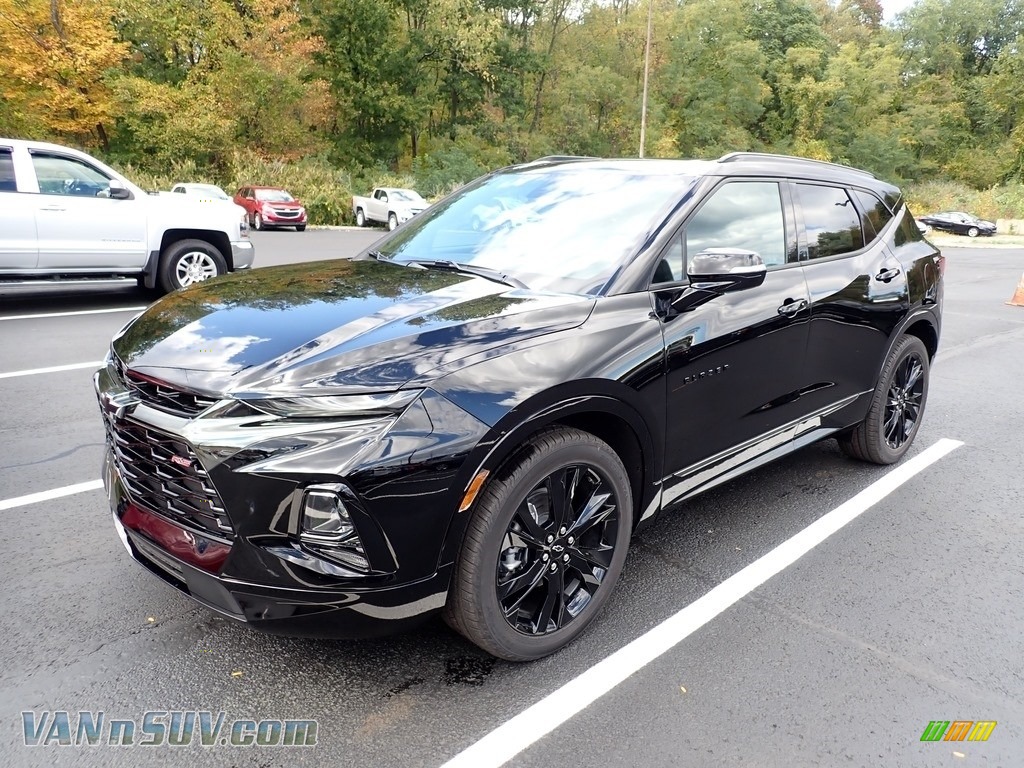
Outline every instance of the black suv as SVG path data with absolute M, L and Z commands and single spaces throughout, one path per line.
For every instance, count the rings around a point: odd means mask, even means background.
M 550 158 L 493 172 L 431 207 L 356 259 L 270 268 L 222 277 L 165 297 L 120 331 L 95 381 L 109 441 L 105 477 L 117 529 L 132 557 L 164 580 L 224 615 L 285 634 L 366 635 L 402 627 L 439 611 L 462 634 L 497 657 L 522 661 L 552 653 L 583 631 L 606 601 L 620 573 L 632 534 L 670 505 L 817 440 L 833 436 L 852 457 L 888 465 L 904 456 L 919 429 L 940 331 L 943 258 L 920 234 L 897 188 L 853 168 L 787 157 L 741 153 L 710 161 L 615 160 Z

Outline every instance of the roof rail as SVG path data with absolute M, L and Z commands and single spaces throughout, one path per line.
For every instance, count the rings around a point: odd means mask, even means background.
M 598 158 L 591 156 L 557 155 L 550 155 L 538 158 L 528 163 L 556 162 L 574 160 L 579 160 L 598 159 Z
M 777 160 L 794 161 L 827 167 L 838 168 L 876 178 L 871 172 L 846 165 L 802 157 L 769 153 L 749 152 L 732 152 L 720 157 L 716 162 L 725 163 L 747 160 Z

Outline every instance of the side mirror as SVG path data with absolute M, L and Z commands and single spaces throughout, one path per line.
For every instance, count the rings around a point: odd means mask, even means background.
M 132 198 L 132 193 L 118 179 L 111 179 L 109 183 L 107 196 L 113 199 L 123 200 Z
M 694 287 L 724 292 L 751 288 L 761 285 L 764 281 L 767 269 L 759 254 L 748 250 L 725 247 L 716 247 L 702 251 L 693 257 L 689 263 L 687 271 L 690 282 Z

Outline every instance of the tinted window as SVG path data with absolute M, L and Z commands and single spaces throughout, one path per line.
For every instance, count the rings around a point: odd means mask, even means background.
M 686 273 L 684 266 L 684 258 L 685 252 L 682 238 L 676 235 L 663 254 L 656 268 L 652 283 L 666 283 L 684 280 Z
M 109 177 L 86 163 L 73 158 L 33 153 L 32 160 L 39 186 L 40 193 L 61 195 L 94 197 L 109 188 Z
M 732 182 L 718 189 L 689 222 L 686 229 L 686 256 L 689 260 L 702 251 L 714 247 L 735 247 L 757 252 L 768 267 L 784 264 L 786 260 L 785 225 L 781 200 L 778 184 L 773 182 Z
M 902 246 L 909 242 L 914 242 L 923 240 L 924 238 L 916 222 L 908 209 L 905 210 L 895 234 L 894 241 L 896 246 Z
M 887 206 L 873 194 L 859 190 L 854 190 L 854 194 L 861 208 L 864 212 L 862 219 L 862 225 L 867 236 L 872 238 L 878 234 L 893 217 Z
M 797 183 L 798 199 L 802 209 L 807 238 L 808 259 L 823 258 L 857 250 L 863 247 L 864 243 L 860 217 L 845 190 L 839 188 Z
M 13 160 L 11 151 L 7 149 L 0 149 L 0 192 L 17 192 L 16 178 L 14 174 Z

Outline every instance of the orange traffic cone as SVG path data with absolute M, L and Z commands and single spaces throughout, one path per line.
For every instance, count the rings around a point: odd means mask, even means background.
M 1015 292 L 1012 298 L 1006 303 L 1015 306 L 1020 306 L 1024 307 L 1024 276 L 1023 274 L 1018 284 Z

